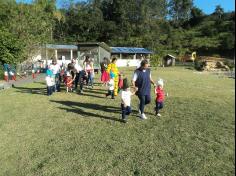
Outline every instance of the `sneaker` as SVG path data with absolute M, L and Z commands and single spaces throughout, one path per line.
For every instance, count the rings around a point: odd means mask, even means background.
M 156 115 L 159 117 L 161 117 L 161 114 L 159 113 Z
M 145 119 L 147 119 L 146 115 L 144 113 L 142 114 L 141 114 L 140 118 L 144 120 Z
M 128 123 L 127 119 L 122 119 L 123 123 Z
M 139 109 L 140 107 L 139 103 L 138 106 L 138 111 L 141 116 L 141 110 Z
M 141 116 L 141 110 L 139 109 L 138 111 Z

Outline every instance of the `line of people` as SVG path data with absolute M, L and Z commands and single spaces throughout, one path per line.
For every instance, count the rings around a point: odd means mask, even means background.
M 160 111 L 164 106 L 165 93 L 163 88 L 164 86 L 164 82 L 162 79 L 158 79 L 157 83 L 154 82 L 152 78 L 151 71 L 149 68 L 149 64 L 147 60 L 142 60 L 139 67 L 135 70 L 133 76 L 132 80 L 130 85 L 127 77 L 122 81 L 121 74 L 118 69 L 116 65 L 117 58 L 113 58 L 111 63 L 107 63 L 107 60 L 105 59 L 101 66 L 102 70 L 102 74 L 101 79 L 104 83 L 108 85 L 108 92 L 105 97 L 111 96 L 113 100 L 118 93 L 121 88 L 121 94 L 120 92 L 122 102 L 121 103 L 122 120 L 126 123 L 128 115 L 132 112 L 131 103 L 131 98 L 133 95 L 137 95 L 139 99 L 139 105 L 138 109 L 139 113 L 141 119 L 148 119 L 144 112 L 145 106 L 151 102 L 151 83 L 154 87 L 154 92 L 156 96 L 155 103 L 156 101 L 155 114 L 156 116 L 161 117 Z M 120 87 L 120 83 L 123 82 Z M 110 79 L 106 78 L 110 77 Z
M 154 87 L 156 96 L 156 101 L 155 114 L 159 117 L 161 116 L 159 112 L 163 108 L 164 104 L 165 95 L 163 87 L 164 83 L 162 79 L 159 79 L 156 84 L 152 78 L 151 71 L 149 68 L 149 64 L 147 60 L 142 60 L 140 66 L 134 72 L 133 77 L 130 85 L 127 78 L 122 79 L 122 73 L 120 73 L 116 64 L 117 60 L 118 59 L 114 58 L 112 60 L 110 64 L 109 59 L 105 58 L 101 65 L 101 82 L 108 87 L 108 91 L 105 97 L 111 96 L 112 99 L 115 99 L 119 92 L 122 100 L 121 104 L 122 120 L 127 123 L 127 116 L 132 112 L 131 103 L 131 96 L 136 94 L 139 99 L 139 105 L 138 109 L 139 113 L 141 119 L 147 119 L 147 118 L 144 112 L 145 106 L 151 102 L 151 83 Z M 66 68 L 63 66 L 59 66 L 56 62 L 56 60 L 53 60 L 52 64 L 48 67 L 46 75 L 47 90 L 49 97 L 53 92 L 60 91 L 60 85 L 62 81 L 63 81 L 67 88 L 67 92 L 72 91 L 77 91 L 82 94 L 84 85 L 93 88 L 94 80 L 94 68 L 92 60 L 87 56 L 83 63 L 83 67 L 81 67 L 77 60 L 73 60 Z M 77 89 L 79 84 L 79 90 Z
M 67 92 L 72 91 L 70 92 L 75 91 L 79 93 L 83 92 L 84 85 L 86 85 L 89 89 L 89 87 L 93 88 L 94 82 L 94 68 L 92 60 L 87 56 L 84 62 L 83 61 L 83 66 L 80 65 L 77 60 L 73 59 L 67 66 L 65 65 L 60 65 L 58 64 L 56 59 L 52 59 L 52 64 L 47 67 L 46 75 L 47 93 L 48 96 L 52 95 L 52 92 L 60 92 L 61 90 L 61 83 L 63 83 L 66 87 Z M 78 88 L 79 85 L 79 90 Z

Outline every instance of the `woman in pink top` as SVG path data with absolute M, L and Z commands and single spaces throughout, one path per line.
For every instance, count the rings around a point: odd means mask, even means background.
M 89 57 L 90 56 L 86 56 L 86 58 L 84 62 L 84 69 L 86 73 L 86 78 L 87 76 L 86 83 L 88 87 L 89 85 L 93 88 L 94 72 L 94 70 L 93 63 Z

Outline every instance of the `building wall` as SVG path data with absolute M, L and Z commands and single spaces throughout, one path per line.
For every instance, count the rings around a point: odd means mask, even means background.
M 118 59 L 117 62 L 117 66 L 120 67 L 136 67 L 140 65 L 140 60 L 136 59 Z
M 103 61 L 104 57 L 108 58 L 109 60 L 111 56 L 111 53 L 104 49 L 105 48 L 99 47 L 100 49 L 100 58 L 99 63 Z
M 36 55 L 32 57 L 33 61 L 33 62 L 37 62 L 38 60 L 42 60 L 43 62 L 44 67 L 46 67 L 46 65 L 50 65 L 52 62 L 51 58 L 54 56 L 55 56 L 55 50 L 47 50 L 47 56 L 48 60 L 46 62 L 46 54 L 45 49 L 40 52 L 40 51 L 35 54 Z M 67 65 L 67 64 L 71 62 L 71 52 L 69 49 L 68 51 L 62 50 L 57 50 L 57 60 L 58 64 L 62 65 L 63 62 Z M 77 58 L 78 56 L 78 54 L 76 50 L 74 50 L 73 53 L 73 58 Z M 64 56 L 65 60 L 64 61 L 62 60 L 62 56 Z

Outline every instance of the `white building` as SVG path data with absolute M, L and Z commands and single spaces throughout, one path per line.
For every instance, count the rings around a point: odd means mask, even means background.
M 118 67 L 130 67 L 135 66 L 135 67 L 139 66 L 140 63 L 142 59 L 150 59 L 151 54 L 153 54 L 154 53 L 144 48 L 128 47 L 111 47 L 112 51 L 111 52 L 112 57 L 116 57 L 118 59 L 117 64 Z
M 40 48 L 39 52 L 33 57 L 33 62 L 42 61 L 39 63 L 43 63 L 43 68 L 52 63 L 52 57 L 57 59 L 59 64 L 66 64 L 70 63 L 72 59 L 77 59 L 82 64 L 84 60 L 86 55 L 90 56 L 94 60 L 94 65 L 97 70 L 100 69 L 100 64 L 104 57 L 111 58 L 115 57 L 118 59 L 117 64 L 118 67 L 133 67 L 131 66 L 137 67 L 140 63 L 142 59 L 150 59 L 150 54 L 154 53 L 144 48 L 124 47 L 110 47 L 103 42 L 92 42 L 88 43 L 78 43 L 78 45 L 61 45 L 47 44 Z

